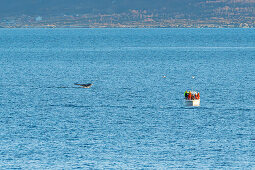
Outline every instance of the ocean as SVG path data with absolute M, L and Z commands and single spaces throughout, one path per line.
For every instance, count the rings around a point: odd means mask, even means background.
M 175 168 L 216 169 L 220 168 L 227 169 L 231 168 L 250 169 L 255 168 L 255 29 L 115 29 L 103 29 L 0 29 L 0 136 L 0 169 L 166 169 Z M 183 102 L 185 90 L 195 90 L 200 92 L 201 102 L 200 107 L 186 107 Z M 92 88 L 81 88 L 73 83 L 92 83 Z

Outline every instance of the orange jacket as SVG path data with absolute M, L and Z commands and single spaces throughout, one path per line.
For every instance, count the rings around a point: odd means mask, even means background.
M 188 94 L 188 99 L 191 99 L 191 93 Z

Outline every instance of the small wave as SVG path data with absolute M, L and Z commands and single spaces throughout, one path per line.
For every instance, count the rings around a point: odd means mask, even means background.
M 99 105 L 101 106 L 96 106 L 99 107 L 112 108 L 129 108 L 129 106 L 119 105 Z
M 75 87 L 61 86 L 57 86 L 59 87 L 53 86 L 48 86 L 50 87 L 45 87 L 49 89 L 60 88 L 72 88 L 70 89 L 75 88 L 80 88 L 78 89 L 82 88 L 85 89 L 82 87 Z
M 81 87 L 55 87 L 58 88 L 83 88 Z
M 77 108 L 89 108 L 93 106 L 89 106 L 77 105 L 69 104 L 65 104 L 64 107 L 68 107 Z
M 76 105 L 72 104 L 56 105 L 51 105 L 53 104 L 49 105 L 49 106 L 54 107 L 65 107 L 78 108 L 91 108 L 92 106 Z

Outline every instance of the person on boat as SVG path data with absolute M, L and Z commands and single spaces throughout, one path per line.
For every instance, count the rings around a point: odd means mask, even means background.
M 200 99 L 200 95 L 198 91 L 197 96 L 197 98 Z
M 191 95 L 191 100 L 194 100 L 194 94 Z
M 187 89 L 184 94 L 184 95 L 187 100 L 188 94 Z
M 188 94 L 188 99 L 191 100 L 191 95 L 192 97 L 190 90 Z

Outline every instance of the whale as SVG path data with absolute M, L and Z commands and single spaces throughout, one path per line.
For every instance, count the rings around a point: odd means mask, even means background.
M 75 83 L 74 84 L 74 85 L 78 85 L 82 87 L 83 88 L 90 88 L 92 85 L 92 83 L 83 84 Z

